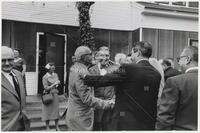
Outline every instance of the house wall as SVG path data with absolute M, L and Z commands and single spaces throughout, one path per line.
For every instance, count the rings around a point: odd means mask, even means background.
M 32 91 L 37 85 L 36 86 L 37 82 L 36 83 L 37 78 L 36 67 L 36 48 L 37 32 L 52 33 L 66 34 L 67 36 L 67 61 L 66 68 L 67 72 L 66 83 L 66 89 L 68 84 L 68 79 L 69 69 L 72 64 L 72 60 L 71 59 L 78 44 L 79 36 L 79 27 L 67 26 L 55 25 L 35 23 L 20 22 L 18 21 L 3 20 L 2 23 L 2 45 L 11 46 L 9 47 L 21 49 L 22 57 L 26 60 L 27 70 L 27 80 L 28 94 L 37 94 L 37 91 Z M 134 40 L 134 39 L 137 40 L 137 37 L 133 37 L 134 32 L 128 31 L 105 30 L 103 29 L 95 29 L 94 32 L 95 42 L 97 50 L 100 46 L 107 46 L 111 48 L 111 59 L 113 60 L 116 53 L 121 52 L 128 54 L 130 50 L 130 45 L 131 47 Z
M 6 1 L 2 2 L 2 18 L 11 20 L 29 22 L 35 22 L 40 23 L 64 25 L 78 26 L 78 11 L 75 6 L 75 2 L 71 2 L 57 1 L 59 2 L 52 1 L 48 2 L 46 1 L 42 2 L 34 1 L 24 1 L 22 2 L 18 1 L 14 1 L 8 2 L 10 1 Z
M 167 30 L 161 29 L 155 29 L 143 28 L 142 31 L 142 39 L 143 41 L 147 41 L 151 43 L 153 47 L 153 53 L 152 57 L 154 57 L 158 59 L 162 59 L 170 57 L 174 59 L 175 65 L 177 68 L 178 66 L 176 59 L 178 57 L 179 57 L 184 48 L 184 47 L 189 45 L 189 40 L 191 39 L 198 40 L 198 32 L 184 31 Z
M 123 53 L 127 54 L 131 52 L 131 50 L 133 43 L 139 41 L 140 35 L 140 31 L 142 31 L 141 35 L 142 41 L 147 41 L 151 43 L 153 47 L 153 52 L 152 57 L 155 57 L 159 59 L 170 57 L 174 58 L 175 64 L 177 66 L 176 58 L 179 56 L 184 47 L 188 45 L 188 41 L 191 39 L 198 40 L 198 33 L 189 31 L 180 31 L 160 29 L 142 28 L 142 30 L 138 29 L 131 31 L 120 31 L 114 30 L 94 29 L 94 37 L 97 50 L 101 46 L 106 46 L 110 47 L 111 53 L 111 60 L 114 60 L 115 53 Z M 29 23 L 16 21 L 2 20 L 2 45 L 9 46 L 13 48 L 19 48 L 21 51 L 26 61 L 27 67 L 27 79 L 30 80 L 26 82 L 29 89 L 35 87 L 33 84 L 37 79 L 32 77 L 37 77 L 36 68 L 36 32 L 58 33 L 67 35 L 67 61 L 66 68 L 67 72 L 66 83 L 66 89 L 68 84 L 68 79 L 69 69 L 72 64 L 72 60 L 71 59 L 78 44 L 79 36 L 79 27 L 68 26 L 54 25 L 34 23 Z
M 66 2 L 62 1 L 54 2 L 46 2 L 48 1 L 42 2 L 30 2 L 32 1 L 26 2 L 13 1 L 11 2 L 6 1 L 2 2 L 2 18 L 5 19 L 18 21 L 31 22 L 62 25 L 75 26 L 79 26 L 78 17 L 78 11 L 75 5 L 75 2 Z M 131 9 L 130 2 L 102 2 L 98 1 L 93 5 L 91 7 L 90 13 L 91 17 L 91 21 L 92 27 L 104 29 L 130 30 L 132 24 L 130 20 L 131 20 Z
M 160 29 L 171 30 L 188 31 L 198 32 L 198 14 L 184 13 L 175 12 L 165 11 L 156 11 L 152 10 L 148 9 L 150 10 L 145 10 L 141 12 L 141 19 L 139 27 L 147 28 Z
M 96 1 L 94 5 L 91 6 L 91 23 L 93 27 L 97 28 L 115 30 L 121 30 L 125 31 L 127 30 L 131 30 L 133 24 L 131 20 L 132 16 L 132 8 L 130 2 L 126 1 L 122 2 L 105 2 Z

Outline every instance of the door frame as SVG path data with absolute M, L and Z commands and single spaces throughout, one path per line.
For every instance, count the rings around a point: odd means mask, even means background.
M 64 79 L 63 92 L 64 95 L 66 89 L 65 87 L 67 86 L 65 86 L 66 80 L 67 71 L 66 71 L 67 55 L 67 34 L 54 33 L 52 34 L 63 36 L 64 38 Z M 44 33 L 46 32 L 37 32 L 36 35 L 37 33 L 36 38 L 36 74 L 37 72 L 36 76 L 36 80 L 37 78 L 36 83 L 36 90 L 38 90 L 38 80 L 39 76 L 38 78 L 39 74 L 38 76 L 39 70 L 39 42 L 40 44 L 39 40 L 39 36 L 42 35 L 46 34 Z

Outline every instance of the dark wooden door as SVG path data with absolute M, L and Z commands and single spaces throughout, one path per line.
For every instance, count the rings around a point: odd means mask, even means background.
M 43 38 L 41 42 L 41 43 L 43 42 L 42 46 L 39 47 L 42 51 L 41 57 L 39 59 L 39 80 L 42 80 L 42 76 L 46 73 L 44 67 L 47 63 L 52 62 L 55 64 L 56 69 L 55 71 L 58 75 L 61 82 L 61 84 L 58 88 L 59 90 L 59 94 L 63 94 L 64 90 L 64 55 L 64 43 L 65 39 L 64 36 L 53 34 L 45 34 L 40 37 Z M 38 86 L 40 86 L 38 91 L 40 94 L 43 90 L 43 87 L 41 87 L 41 81 L 37 82 L 39 83 Z

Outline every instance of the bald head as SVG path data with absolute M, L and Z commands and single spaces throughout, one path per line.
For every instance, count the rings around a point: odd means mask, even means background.
M 188 46 L 187 48 L 186 46 L 178 59 L 178 64 L 179 64 L 182 71 L 184 71 L 191 67 L 197 66 L 198 64 L 198 48 L 194 46 Z
M 12 49 L 6 46 L 2 46 L 1 49 L 2 60 L 1 58 L 2 62 L 2 71 L 5 72 L 9 73 L 12 69 L 14 64 L 14 53 Z
M 1 53 L 2 59 L 9 59 L 7 58 L 11 59 L 14 59 L 14 53 L 12 49 L 6 46 L 2 46 L 1 49 Z
M 188 46 L 187 48 L 186 46 L 183 52 L 185 52 L 185 55 L 190 56 L 192 61 L 197 62 L 198 62 L 198 48 L 194 46 Z

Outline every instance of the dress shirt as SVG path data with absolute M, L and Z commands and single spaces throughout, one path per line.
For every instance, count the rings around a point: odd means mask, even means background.
M 8 74 L 12 73 L 14 76 L 17 83 L 19 81 L 16 80 L 16 76 L 12 71 L 9 73 L 2 71 L 2 74 L 6 77 L 13 87 L 14 88 L 15 88 L 13 80 L 11 75 Z
M 186 73 L 192 70 L 198 70 L 198 67 L 192 67 L 188 68 L 185 72 Z
M 100 75 L 105 75 L 107 73 L 106 69 L 101 69 L 101 65 L 102 64 L 98 63 L 98 67 L 100 72 Z
M 139 63 L 139 62 L 144 60 L 149 61 L 148 59 L 144 58 L 139 60 L 135 63 Z

